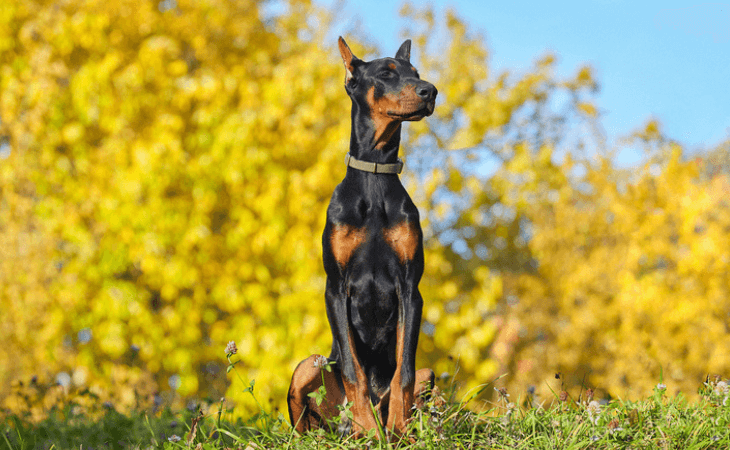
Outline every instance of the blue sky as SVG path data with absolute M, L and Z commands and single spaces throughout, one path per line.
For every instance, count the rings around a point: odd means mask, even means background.
M 470 31 L 481 34 L 491 55 L 491 66 L 498 71 L 506 69 L 518 73 L 528 70 L 535 59 L 549 51 L 559 58 L 558 73 L 565 76 L 573 75 L 578 67 L 586 63 L 594 67 L 601 89 L 597 102 L 603 113 L 603 123 L 609 142 L 628 134 L 654 117 L 662 123 L 664 132 L 691 151 L 712 147 L 730 136 L 730 3 L 640 2 L 617 0 L 586 0 L 579 2 L 511 1 L 431 0 L 438 13 L 450 7 L 469 25 Z M 386 54 L 394 53 L 402 41 L 400 32 L 405 24 L 398 14 L 402 2 L 374 0 L 347 0 L 339 6 L 338 27 L 345 33 L 354 28 L 366 35 Z M 631 164 L 639 159 L 629 148 L 619 156 L 622 163 Z M 335 0 L 319 0 L 319 4 L 332 5 Z

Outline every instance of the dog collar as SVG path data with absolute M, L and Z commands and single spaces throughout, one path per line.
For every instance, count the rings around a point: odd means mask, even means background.
M 354 168 L 363 171 L 378 174 L 400 174 L 404 166 L 403 162 L 399 157 L 397 163 L 376 163 L 359 160 L 351 156 L 349 152 L 348 152 L 345 158 L 345 162 L 346 166 Z

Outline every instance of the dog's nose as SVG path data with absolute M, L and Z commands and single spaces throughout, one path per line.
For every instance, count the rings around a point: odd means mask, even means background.
M 429 83 L 425 83 L 418 87 L 416 92 L 418 96 L 422 98 L 422 100 L 428 102 L 433 101 L 436 97 L 438 92 L 436 87 Z

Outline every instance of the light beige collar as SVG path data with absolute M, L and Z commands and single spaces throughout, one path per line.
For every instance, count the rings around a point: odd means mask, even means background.
M 397 163 L 378 163 L 362 161 L 351 156 L 349 152 L 348 152 L 345 158 L 346 165 L 355 169 L 367 172 L 379 174 L 400 174 L 404 166 L 403 162 L 399 157 Z

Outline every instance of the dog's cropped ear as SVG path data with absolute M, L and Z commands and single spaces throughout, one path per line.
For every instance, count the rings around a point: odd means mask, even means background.
M 343 38 L 340 36 L 338 40 L 338 44 L 339 48 L 343 61 L 346 71 L 346 75 L 345 84 L 347 84 L 353 77 L 355 65 L 360 61 L 356 56 L 355 57 L 349 47 Z
M 411 40 L 409 39 L 403 42 L 403 43 L 398 50 L 395 56 L 395 59 L 402 59 L 407 61 L 410 62 L 410 60 Z

